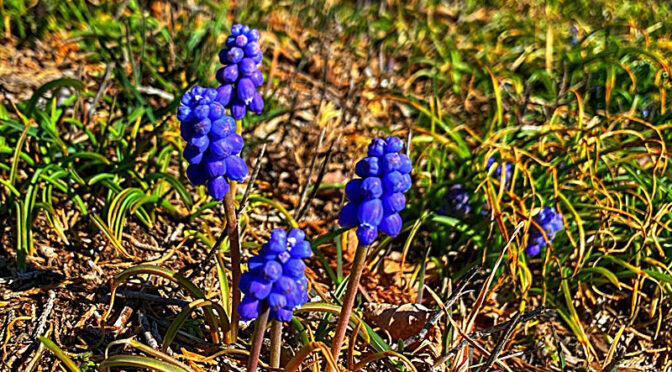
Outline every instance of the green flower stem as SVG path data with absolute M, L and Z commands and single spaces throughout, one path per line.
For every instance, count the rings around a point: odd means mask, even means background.
M 280 368 L 281 354 L 282 337 L 283 325 L 281 321 L 273 320 L 271 327 L 271 347 L 270 364 L 272 368 Z
M 256 372 L 257 366 L 258 365 L 261 348 L 263 343 L 264 335 L 269 316 L 270 309 L 265 301 L 263 301 L 262 306 L 259 317 L 255 320 L 255 327 L 252 342 L 252 347 L 248 361 L 247 372 Z
M 235 185 L 232 185 L 230 191 L 225 195 L 224 204 L 227 222 L 228 238 L 229 236 L 231 259 L 232 283 L 230 289 L 232 294 L 231 309 L 231 325 L 230 342 L 234 344 L 237 340 L 239 318 L 238 311 L 238 305 L 241 299 L 241 295 L 239 285 L 241 274 L 241 258 L 239 232 L 238 223 L 233 198 Z
M 341 310 L 332 342 L 331 351 L 334 358 L 337 362 L 344 339 L 354 303 L 367 254 L 367 247 L 360 244 L 357 248 L 345 295 L 343 299 Z M 327 371 L 335 372 L 330 367 Z

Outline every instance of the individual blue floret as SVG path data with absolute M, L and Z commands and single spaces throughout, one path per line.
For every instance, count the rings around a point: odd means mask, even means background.
M 186 173 L 191 183 L 195 185 L 206 185 L 211 196 L 217 200 L 222 200 L 229 190 L 229 180 L 243 181 L 248 176 L 248 169 L 246 164 L 239 155 L 244 145 L 242 137 L 235 133 L 236 123 L 232 117 L 226 115 L 224 105 L 221 100 L 221 96 L 218 90 L 196 86 L 183 95 L 178 110 L 177 117 L 180 122 L 180 133 L 186 144 L 183 154 L 185 158 L 189 163 Z
M 288 233 L 281 229 L 274 229 L 268 241 L 257 254 L 249 260 L 248 267 L 249 271 L 242 275 L 239 287 L 245 296 L 241 302 L 238 309 L 242 320 L 251 320 L 257 318 L 264 302 L 270 307 L 270 319 L 287 322 L 292 319 L 294 310 L 309 301 L 307 292 L 308 284 L 305 274 L 305 264 L 302 259 L 312 256 L 311 244 L 305 239 L 305 235 L 302 230 L 295 228 Z
M 412 169 L 412 164 L 410 159 L 406 154 L 400 153 L 405 145 L 399 137 L 391 136 L 384 140 L 380 138 L 373 139 L 368 148 L 368 156 L 358 162 L 355 168 L 355 172 L 360 178 L 353 179 L 346 185 L 345 190 L 349 202 L 342 209 L 339 215 L 339 224 L 344 227 L 357 227 L 357 234 L 360 244 L 367 246 L 374 242 L 380 231 L 390 236 L 398 236 L 403 223 L 399 212 L 405 208 L 406 201 L 403 194 L 410 189 L 412 184 L 410 173 Z
M 223 105 L 230 109 L 233 117 L 237 120 L 243 119 L 248 109 L 260 115 L 265 104 L 263 98 L 257 89 L 263 84 L 264 78 L 258 67 L 263 58 L 259 43 L 259 31 L 237 23 L 231 28 L 231 34 L 226 40 L 225 47 L 220 51 L 219 56 L 220 61 L 223 66 L 217 71 L 216 76 L 221 85 L 220 89 Z

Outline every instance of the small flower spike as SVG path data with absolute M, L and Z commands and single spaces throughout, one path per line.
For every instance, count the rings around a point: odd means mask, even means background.
M 505 172 L 505 181 L 504 185 L 505 189 L 508 189 L 510 185 L 509 184 L 513 173 L 513 169 L 512 164 L 507 163 L 503 163 L 503 167 Z M 492 172 L 492 177 L 499 181 L 501 179 L 502 169 L 502 165 L 498 165 L 496 169 Z M 486 171 L 488 171 L 496 160 L 492 157 L 490 157 L 487 162 L 486 167 Z
M 563 218 L 562 214 L 558 213 L 554 207 L 544 207 L 538 214 L 534 216 L 534 221 L 543 229 L 547 236 L 548 242 L 544 237 L 541 231 L 534 225 L 530 228 L 528 235 L 528 242 L 526 250 L 527 254 L 531 256 L 535 256 L 539 254 L 542 248 L 552 241 L 556 234 L 558 232 L 563 230 Z
M 259 114 L 263 111 L 264 101 L 257 89 L 263 84 L 264 78 L 258 67 L 263 58 L 259 43 L 260 33 L 256 30 L 240 24 L 235 24 L 231 30 L 231 34 L 226 40 L 225 47 L 220 51 L 219 56 L 220 61 L 223 66 L 217 71 L 216 78 L 222 84 L 218 90 L 224 106 L 230 109 L 234 119 L 239 120 L 243 118 L 248 110 Z
M 242 137 L 235 133 L 236 125 L 235 120 L 225 114 L 225 105 L 220 99 L 220 93 L 215 89 L 196 86 L 183 95 L 178 110 L 177 117 L 180 122 L 180 129 L 181 135 L 186 144 L 183 154 L 189 165 L 186 171 L 187 176 L 193 185 L 206 185 L 209 193 L 214 199 L 221 201 L 229 190 L 229 180 L 243 181 L 248 176 L 248 167 L 239 155 L 244 145 Z
M 470 213 L 469 194 L 460 183 L 451 186 L 444 196 L 438 211 L 439 214 L 456 218 L 461 218 L 466 216 Z
M 241 276 L 240 289 L 245 295 L 238 308 L 242 320 L 251 320 L 257 318 L 263 302 L 267 303 L 270 308 L 270 319 L 286 322 L 290 321 L 293 315 L 293 310 L 305 304 L 308 299 L 307 290 L 308 284 L 305 274 L 305 264 L 302 259 L 312 256 L 310 244 L 305 238 L 304 231 L 294 228 L 288 233 L 281 229 L 274 229 L 269 240 L 256 255 L 250 259 L 248 265 L 249 271 Z
M 345 190 L 349 202 L 342 209 L 339 216 L 339 224 L 343 227 L 357 227 L 357 235 L 360 243 L 365 246 L 371 245 L 377 237 L 379 231 L 394 237 L 400 233 L 403 221 L 398 213 L 405 208 L 406 202 L 404 193 L 409 190 L 412 184 L 410 174 L 412 170 L 412 164 L 408 156 L 402 152 L 404 145 L 403 141 L 395 136 L 390 136 L 384 140 L 380 138 L 373 139 L 368 148 L 368 156 L 357 162 L 355 172 L 360 178 L 353 179 L 346 185 Z

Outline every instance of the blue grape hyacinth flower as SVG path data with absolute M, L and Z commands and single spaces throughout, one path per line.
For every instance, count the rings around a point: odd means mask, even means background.
M 460 183 L 451 186 L 443 197 L 441 204 L 438 210 L 439 214 L 451 217 L 458 218 L 464 217 L 470 213 L 471 208 L 469 204 L 470 201 L 469 194 Z
M 501 178 L 502 172 L 502 168 L 504 168 L 505 174 L 505 179 L 504 186 L 507 190 L 509 187 L 509 183 L 512 176 L 513 170 L 512 164 L 507 163 L 503 163 L 503 166 L 498 164 L 498 165 L 492 174 L 492 177 L 499 181 Z M 495 161 L 494 157 L 490 157 L 487 162 L 486 166 L 486 170 L 489 170 Z
M 231 34 L 226 40 L 225 46 L 219 53 L 220 62 L 223 66 L 217 71 L 216 76 L 221 85 L 223 104 L 230 109 L 232 115 L 237 121 L 245 116 L 248 109 L 258 114 L 262 112 L 264 105 L 263 97 L 257 90 L 264 82 L 263 76 L 258 67 L 263 58 L 259 43 L 260 31 L 245 25 L 237 24 L 231 27 Z
M 547 236 L 548 242 L 544 237 L 541 231 L 534 225 L 530 228 L 528 235 L 528 241 L 526 251 L 528 255 L 535 256 L 539 254 L 542 248 L 552 241 L 556 234 L 558 232 L 563 230 L 563 216 L 553 207 L 545 207 L 532 219 L 543 229 Z
M 357 226 L 357 236 L 360 243 L 365 246 L 371 245 L 377 237 L 379 231 L 393 237 L 399 234 L 403 222 L 399 213 L 406 205 L 404 193 L 410 189 L 412 184 L 410 173 L 412 169 L 412 164 L 410 159 L 406 154 L 400 153 L 404 146 L 403 141 L 394 135 L 385 139 L 377 138 L 372 141 L 368 148 L 368 156 L 358 162 L 355 171 L 360 178 L 353 179 L 346 185 L 345 190 L 349 202 L 341 210 L 339 216 L 339 225 L 348 228 Z
M 209 194 L 215 199 L 221 201 L 229 190 L 229 180 L 243 181 L 248 176 L 248 168 L 243 159 L 238 155 L 244 146 L 243 138 L 235 133 L 236 125 L 235 120 L 225 114 L 225 108 L 221 100 L 221 90 L 196 86 L 183 95 L 178 110 L 177 117 L 180 122 L 180 133 L 186 144 L 183 154 L 185 158 L 189 163 L 186 173 L 192 185 L 207 185 Z
M 281 229 L 274 229 L 269 240 L 255 256 L 250 259 L 248 265 L 249 271 L 242 275 L 239 287 L 245 296 L 239 305 L 238 310 L 242 320 L 251 320 L 257 318 L 264 302 L 270 307 L 270 319 L 287 322 L 292 319 L 293 311 L 307 302 L 308 298 L 307 290 L 308 286 L 303 259 L 312 256 L 310 244 L 305 238 L 304 231 L 294 228 L 288 233 Z
M 575 26 L 577 25 L 572 24 L 569 29 L 570 31 L 570 35 L 569 39 L 570 43 L 574 45 L 578 44 L 579 40 L 578 39 L 578 28 Z

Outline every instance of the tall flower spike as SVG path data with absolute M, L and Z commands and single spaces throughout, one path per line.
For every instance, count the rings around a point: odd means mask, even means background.
M 544 231 L 548 240 L 547 241 L 537 226 L 532 226 L 528 234 L 528 241 L 526 251 L 528 255 L 533 256 L 538 255 L 543 247 L 550 243 L 558 232 L 563 230 L 563 216 L 553 207 L 544 207 L 538 214 L 534 216 L 534 220 Z
M 238 308 L 242 320 L 251 320 L 257 318 L 264 302 L 270 307 L 270 319 L 286 322 L 290 321 L 293 315 L 293 311 L 307 302 L 307 280 L 305 276 L 305 264 L 302 259 L 312 256 L 312 251 L 309 242 L 305 240 L 305 233 L 299 229 L 295 228 L 288 233 L 281 229 L 273 230 L 270 239 L 255 256 L 250 259 L 248 265 L 249 271 L 241 275 L 240 290 L 246 295 Z
M 259 114 L 263 111 L 264 101 L 257 89 L 263 84 L 264 78 L 258 67 L 263 58 L 259 43 L 260 33 L 256 30 L 240 24 L 235 24 L 231 30 L 231 34 L 226 40 L 225 47 L 220 51 L 219 56 L 220 61 L 223 66 L 217 71 L 216 78 L 222 84 L 219 90 L 221 92 L 223 104 L 230 109 L 233 117 L 237 120 L 242 119 L 248 110 Z
M 357 235 L 360 243 L 365 246 L 372 244 L 377 237 L 379 231 L 391 236 L 399 235 L 403 221 L 398 213 L 405 208 L 406 201 L 403 193 L 410 189 L 411 185 L 410 173 L 412 169 L 412 163 L 406 154 L 401 153 L 404 145 L 402 140 L 394 136 L 390 136 L 384 140 L 380 138 L 373 139 L 368 148 L 368 156 L 356 163 L 356 174 L 360 177 L 349 181 L 345 188 L 346 195 L 349 201 L 342 209 L 339 216 L 339 224 L 343 227 L 357 227 Z
M 235 133 L 236 125 L 235 120 L 225 114 L 225 109 L 220 90 L 195 86 L 183 95 L 178 110 L 177 117 L 180 122 L 180 133 L 186 144 L 183 155 L 190 164 L 186 172 L 191 183 L 195 185 L 207 185 L 209 194 L 215 199 L 221 201 L 229 190 L 229 180 L 243 181 L 247 177 L 248 167 L 239 155 L 244 145 L 242 137 Z

